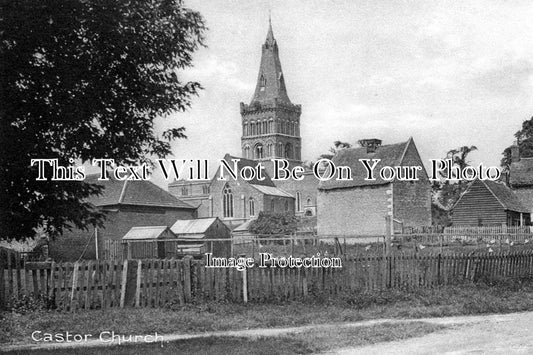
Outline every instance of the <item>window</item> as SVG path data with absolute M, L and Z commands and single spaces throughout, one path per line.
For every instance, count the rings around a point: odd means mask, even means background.
M 263 74 L 262 76 L 261 74 L 260 81 L 260 90 L 263 91 L 265 90 L 266 84 L 266 79 Z
M 275 209 L 275 202 L 273 198 L 271 201 L 271 212 L 273 213 Z
M 295 207 L 296 211 L 300 212 L 302 211 L 301 200 L 301 196 L 300 192 L 296 192 L 296 198 L 295 203 L 296 201 L 296 205 Z
M 285 200 L 285 211 L 288 212 L 289 210 L 289 204 L 288 200 Z
M 287 143 L 285 147 L 285 158 L 290 159 L 294 158 L 293 157 L 293 149 L 291 144 L 289 143 Z
M 226 184 L 223 190 L 223 216 L 226 217 L 233 217 L 233 196 L 231 188 L 228 184 Z
M 273 155 L 273 146 L 271 142 L 268 142 L 267 145 L 267 155 L 268 157 L 272 157 Z
M 249 215 L 250 217 L 254 217 L 255 215 L 255 202 L 253 198 L 250 198 L 249 201 Z
M 188 194 L 188 188 L 185 186 L 181 188 L 181 195 L 183 196 L 187 196 Z
M 248 124 L 246 123 L 244 123 L 243 128 L 243 134 L 244 136 L 248 136 Z
M 312 205 L 312 201 L 311 198 L 307 198 L 307 206 L 311 206 Z
M 284 156 L 283 147 L 283 143 L 279 142 L 278 144 L 277 155 L 278 157 L 282 157 Z
M 255 159 L 262 159 L 263 157 L 263 148 L 262 144 L 257 144 L 255 147 Z
M 210 192 L 210 190 L 209 185 L 203 185 L 202 188 L 203 194 L 209 194 Z
M 251 158 L 250 155 L 250 148 L 249 146 L 245 146 L 244 149 L 244 157 L 248 159 Z
M 268 123 L 269 124 L 269 128 L 268 133 L 274 133 L 274 123 L 272 118 L 271 117 Z

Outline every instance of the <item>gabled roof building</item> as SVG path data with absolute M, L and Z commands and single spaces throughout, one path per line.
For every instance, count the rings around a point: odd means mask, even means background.
M 348 166 L 352 172 L 352 179 L 344 181 L 335 180 L 321 181 L 318 187 L 317 226 L 319 236 L 380 236 L 386 233 L 386 216 L 391 216 L 395 223 L 414 227 L 431 225 L 431 189 L 428 177 L 413 139 L 411 137 L 408 141 L 396 144 L 382 145 L 380 139 L 366 139 L 359 141 L 361 147 L 342 149 L 331 159 L 336 166 Z M 422 170 L 418 172 L 418 181 L 386 181 L 377 176 L 375 180 L 366 180 L 367 172 L 359 159 L 381 159 L 375 171 L 385 166 L 421 166 Z
M 485 180 L 476 180 L 471 183 L 467 189 L 461 196 L 452 209 L 452 222 L 454 226 L 521 226 L 528 225 L 531 221 L 529 208 L 524 205 L 513 191 L 503 183 Z

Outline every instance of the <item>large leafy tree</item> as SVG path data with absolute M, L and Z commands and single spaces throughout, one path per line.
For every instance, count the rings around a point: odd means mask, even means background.
M 441 180 L 435 181 L 432 184 L 433 192 L 432 215 L 433 224 L 445 225 L 449 225 L 451 222 L 449 213 L 451 209 L 466 189 L 468 185 L 465 181 L 456 178 L 459 176 L 447 176 L 443 173 L 441 173 Z M 470 165 L 468 159 L 468 155 L 473 151 L 477 150 L 477 146 L 463 146 L 458 148 L 448 151 L 445 159 L 450 159 L 454 167 L 460 168 L 461 170 Z M 450 181 L 450 179 L 457 179 L 456 181 Z
M 520 152 L 521 157 L 533 157 L 533 116 L 531 119 L 524 121 L 520 130 L 515 133 L 515 137 L 517 141 Z M 503 167 L 504 171 L 508 171 L 509 167 L 511 163 L 511 147 L 507 147 L 502 153 L 503 157 L 501 161 L 501 166 Z
M 60 233 L 68 224 L 82 228 L 102 222 L 102 216 L 82 200 L 100 191 L 98 186 L 85 183 L 58 181 L 36 181 L 36 166 L 30 167 L 30 160 L 36 158 L 56 158 L 60 164 L 67 165 L 72 161 L 85 162 L 95 158 L 113 158 L 119 165 L 136 164 L 169 154 L 171 140 L 184 136 L 184 128 L 177 126 L 164 132 L 156 132 L 154 120 L 188 108 L 192 97 L 201 88 L 199 83 L 180 80 L 178 71 L 191 65 L 193 51 L 202 45 L 205 28 L 202 16 L 197 12 L 184 8 L 181 0 L 124 1 L 90 0 L 43 0 L 2 1 L 0 8 L 0 137 L 2 149 L 0 157 L 0 237 L 20 238 L 31 236 L 35 227 L 44 226 L 50 233 Z

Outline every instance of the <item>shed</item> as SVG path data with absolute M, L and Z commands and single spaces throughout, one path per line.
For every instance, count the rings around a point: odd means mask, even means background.
M 530 224 L 531 219 L 530 212 L 511 189 L 502 183 L 486 180 L 475 180 L 461 196 L 453 208 L 453 212 L 452 219 L 453 225 L 476 226 L 502 225 L 509 226 L 521 226 Z
M 187 220 L 178 220 L 171 226 L 170 230 L 176 236 L 177 241 L 174 247 L 178 256 L 185 255 L 201 255 L 207 252 L 211 252 L 217 256 L 230 256 L 231 250 L 231 230 L 217 217 L 211 218 L 203 218 Z M 221 242 L 213 241 L 213 239 L 224 239 L 227 241 Z M 209 240 L 204 242 L 204 239 Z
M 128 259 L 161 258 L 167 257 L 164 239 L 173 239 L 176 237 L 167 226 L 142 226 L 140 227 L 133 227 L 123 236 L 122 241 L 125 246 L 125 253 Z

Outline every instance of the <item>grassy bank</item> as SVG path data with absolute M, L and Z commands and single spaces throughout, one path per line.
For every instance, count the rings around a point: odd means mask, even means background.
M 415 322 L 407 324 L 383 324 L 360 328 L 332 326 L 318 330 L 314 329 L 275 337 L 258 337 L 254 338 L 230 337 L 210 337 L 161 343 L 128 345 L 108 347 L 92 348 L 60 349 L 18 352 L 18 354 L 24 354 L 57 355 L 65 354 L 90 355 L 95 353 L 107 355 L 128 354 L 144 354 L 149 353 L 153 355 L 166 354 L 234 354 L 238 355 L 257 354 L 308 354 L 327 351 L 334 349 L 367 345 L 375 343 L 405 339 L 420 336 L 443 329 L 445 327 L 419 322 Z
M 156 332 L 160 334 L 177 333 L 192 333 L 208 331 L 290 326 L 317 324 L 351 322 L 368 319 L 387 318 L 411 318 L 510 312 L 533 310 L 533 280 L 525 281 L 499 282 L 489 285 L 483 283 L 431 289 L 421 289 L 409 291 L 393 290 L 346 295 L 340 298 L 332 299 L 324 298 L 303 303 L 263 304 L 238 304 L 216 303 L 178 307 L 174 309 L 120 309 L 83 311 L 75 314 L 50 311 L 39 311 L 22 314 L 11 312 L 2 312 L 0 322 L 0 343 L 31 343 L 30 334 L 36 330 L 51 333 L 59 333 L 64 332 L 97 334 L 103 331 L 111 331 L 124 334 L 143 334 Z

